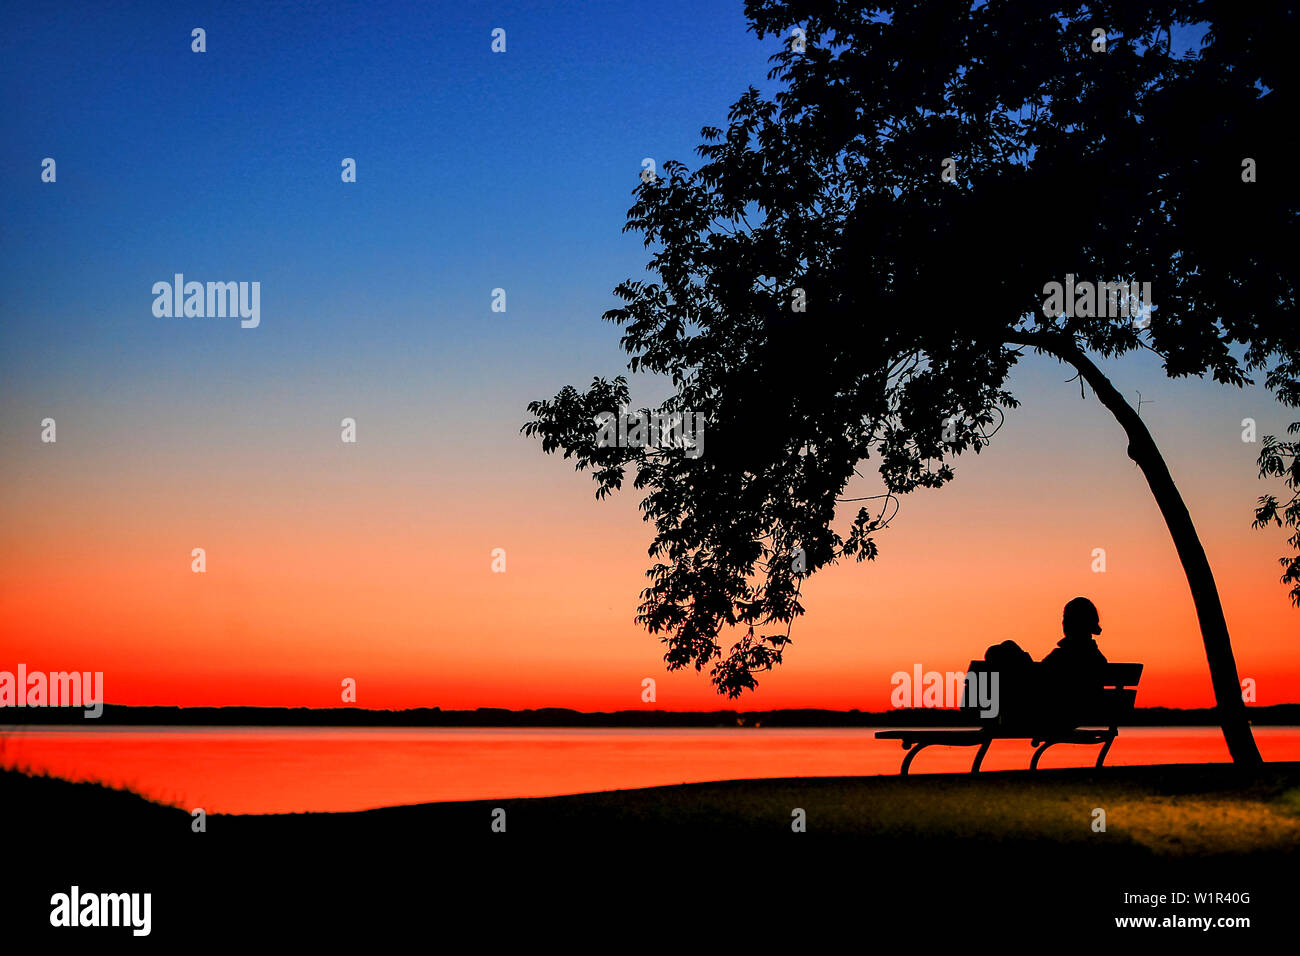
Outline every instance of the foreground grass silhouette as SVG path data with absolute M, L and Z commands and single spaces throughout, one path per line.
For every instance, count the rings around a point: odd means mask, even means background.
M 534 919 L 640 920 L 650 904 L 667 919 L 702 917 L 695 906 L 734 906 L 756 915 L 770 905 L 799 906 L 803 921 L 861 912 L 863 919 L 899 921 L 909 914 L 1003 911 L 1014 922 L 1079 932 L 1115 930 L 1114 917 L 1153 911 L 1124 904 L 1124 894 L 1203 889 L 1251 893 L 1251 905 L 1234 909 L 1267 926 L 1270 911 L 1286 919 L 1286 873 L 1300 861 L 1300 763 L 1273 763 L 1251 773 L 1227 764 L 1072 769 L 939 775 L 743 780 L 540 798 L 412 805 L 349 813 L 207 816 L 207 832 L 193 833 L 189 810 L 155 804 L 126 791 L 11 772 L 0 773 L 0 818 L 11 824 L 8 843 L 27 862 L 28 879 L 5 906 L 15 926 L 49 914 L 48 894 L 80 885 L 155 891 L 154 917 L 161 931 L 220 933 L 230 912 L 293 912 L 298 925 L 335 930 L 366 925 L 376 912 L 399 920 L 436 898 L 441 912 L 505 934 Z M 806 811 L 807 833 L 791 832 L 792 810 Z M 506 833 L 490 829 L 495 808 L 506 810 Z M 1106 810 L 1106 832 L 1091 828 L 1096 807 Z M 502 905 L 519 921 L 501 923 Z
M 569 837 L 595 828 L 607 834 L 699 837 L 765 837 L 790 834 L 793 810 L 805 811 L 807 835 L 859 842 L 939 840 L 1005 844 L 1027 841 L 1091 848 L 1138 849 L 1164 857 L 1251 853 L 1290 853 L 1300 848 L 1300 763 L 1274 763 L 1257 773 L 1241 773 L 1228 764 L 1152 766 L 942 775 L 740 780 L 549 797 L 422 804 L 347 813 L 208 815 L 208 833 L 260 838 L 374 834 L 415 826 L 436 828 L 447 837 L 471 838 L 490 833 L 491 813 L 497 807 L 506 809 L 507 833 L 530 837 Z M 189 811 L 155 804 L 126 790 L 6 771 L 0 773 L 0 814 L 50 833 L 71 815 L 108 817 L 165 843 L 191 832 Z M 1097 808 L 1105 810 L 1105 833 L 1093 829 Z

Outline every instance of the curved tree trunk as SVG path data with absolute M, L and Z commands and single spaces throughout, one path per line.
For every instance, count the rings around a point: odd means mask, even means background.
M 1171 534 L 1186 576 L 1197 613 L 1216 700 L 1216 708 L 1224 737 L 1234 764 L 1256 765 L 1262 762 L 1249 725 L 1226 621 L 1213 573 L 1187 508 L 1161 454 L 1144 422 L 1099 368 L 1088 357 L 1069 337 L 1032 334 L 1010 344 L 1026 345 L 1051 354 L 1075 367 L 1124 429 L 1129 441 L 1127 455 L 1140 467 L 1150 487 Z

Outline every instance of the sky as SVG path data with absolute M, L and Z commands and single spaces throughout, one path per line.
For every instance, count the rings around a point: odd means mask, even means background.
M 896 670 L 961 670 L 990 644 L 1013 638 L 1039 659 L 1058 641 L 1063 603 L 1084 594 L 1100 607 L 1106 656 L 1146 663 L 1138 705 L 1207 706 L 1213 698 L 1190 597 L 1168 535 L 1116 422 L 1050 358 L 1024 359 L 1009 384 L 1022 401 L 985 453 L 960 462 L 952 485 L 906 497 L 874 564 L 845 563 L 811 579 L 786 662 L 737 703 L 716 696 L 705 674 L 664 672 L 661 644 L 633 623 L 651 535 L 628 491 L 598 504 L 591 480 L 519 433 L 528 402 L 624 369 L 617 328 L 600 320 L 620 280 L 642 275 L 649 252 L 622 228 L 644 158 L 694 163 L 700 127 L 716 124 L 750 83 L 762 88 L 777 41 L 748 34 L 740 3 L 376 4 L 137 4 L 112 12 L 91 5 L 11 9 L 0 43 L 0 203 L 0 669 L 102 670 L 111 704 L 336 706 L 344 678 L 356 681 L 358 707 L 572 707 L 585 710 L 815 707 L 885 709 Z M 1241 419 L 1255 418 L 1260 437 L 1296 418 L 1263 391 L 1166 378 L 1150 356 L 1103 366 L 1142 411 L 1184 493 L 1218 578 L 1241 674 L 1256 681 L 1259 704 L 1300 701 L 1300 619 L 1278 579 L 1283 533 L 1249 528 L 1259 483 Z M 260 325 L 245 330 L 235 318 L 155 317 L 151 287 L 179 272 L 188 280 L 260 282 Z M 357 421 L 357 442 L 340 441 L 342 419 Z M 57 442 L 41 442 L 42 419 L 56 419 Z M 206 30 L 206 53 L 191 52 L 193 28 Z M 43 158 L 56 159 L 56 182 L 41 182 Z M 492 53 L 492 29 L 506 30 L 506 53 Z M 356 160 L 357 182 L 341 181 L 343 159 Z M 193 548 L 205 549 L 207 571 L 191 571 Z M 655 702 L 642 700 L 644 678 L 657 680 Z M 496 288 L 506 289 L 506 312 L 491 310 Z M 506 572 L 491 570 L 495 548 L 505 549 Z

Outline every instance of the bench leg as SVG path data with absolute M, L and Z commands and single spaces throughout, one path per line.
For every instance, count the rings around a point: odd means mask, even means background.
M 906 755 L 901 768 L 900 775 L 907 775 L 911 764 L 913 760 L 920 750 L 928 745 L 924 743 L 916 743 Z
M 1106 741 L 1101 750 L 1095 765 L 1098 768 L 1102 767 L 1109 750 L 1115 738 L 1115 735 L 1111 735 Z
M 987 752 L 991 743 L 991 738 L 987 738 L 982 743 L 975 757 L 971 770 L 972 773 L 977 773 Z
M 1054 741 L 1047 741 L 1038 747 L 1033 756 L 1031 761 L 1030 768 L 1032 770 L 1036 770 L 1041 756 L 1045 751 L 1049 747 L 1053 745 Z

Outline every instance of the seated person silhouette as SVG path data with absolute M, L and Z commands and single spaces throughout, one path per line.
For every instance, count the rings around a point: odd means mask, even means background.
M 1072 671 L 1091 670 L 1108 663 L 1092 636 L 1102 633 L 1097 609 L 1088 598 L 1077 597 L 1065 605 L 1062 624 L 1064 636 L 1055 649 L 1044 658 L 1044 663 Z
M 1062 622 L 1064 637 L 1042 662 L 1050 677 L 1045 685 L 1052 696 L 1044 701 L 1044 712 L 1064 732 L 1081 723 L 1099 722 L 1102 685 L 1102 669 L 1107 662 L 1093 637 L 1102 632 L 1096 607 L 1087 598 L 1077 597 L 1065 605 Z
M 999 725 L 1011 725 L 1023 720 L 1047 718 L 1065 731 L 1078 724 L 1080 715 L 1086 716 L 1093 701 L 1099 699 L 1102 687 L 1100 668 L 1108 662 L 1092 636 L 1101 633 L 1098 610 L 1088 598 L 1076 597 L 1065 605 L 1062 622 L 1064 636 L 1057 646 L 1043 661 L 1046 680 L 1036 680 L 1026 675 L 1033 658 L 1013 641 L 1008 640 L 988 648 L 984 659 L 999 672 L 1001 703 Z

